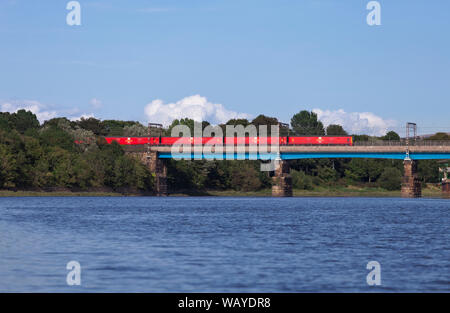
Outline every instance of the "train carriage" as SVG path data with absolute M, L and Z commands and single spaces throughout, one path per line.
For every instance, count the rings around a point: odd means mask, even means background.
M 277 140 L 280 145 L 342 145 L 353 146 L 353 138 L 350 136 L 296 136 L 292 137 L 104 137 L 109 144 L 116 142 L 121 145 L 163 145 L 170 146 L 175 144 L 194 145 L 202 144 L 203 145 L 215 145 L 219 144 L 230 145 L 256 145 L 265 144 L 269 145 L 276 144 Z
M 350 136 L 304 136 L 300 137 L 288 137 L 288 144 L 291 145 L 349 145 L 353 145 L 353 138 Z

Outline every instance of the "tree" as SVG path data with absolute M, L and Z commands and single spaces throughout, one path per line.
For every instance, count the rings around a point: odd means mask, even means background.
M 49 186 L 70 187 L 74 186 L 76 182 L 74 173 L 73 164 L 73 159 L 75 156 L 64 149 L 58 146 L 54 147 L 50 147 L 46 155 L 48 162 L 51 175 L 48 180 Z
M 7 145 L 0 144 L 0 188 L 7 188 L 16 186 L 15 181 L 18 175 L 17 170 L 17 163 L 16 158 Z
M 357 159 L 355 158 L 350 161 L 345 172 L 345 176 L 355 181 L 366 182 L 370 183 L 375 181 L 380 175 L 385 167 L 386 164 L 384 160 L 364 159 Z
M 23 134 L 26 130 L 31 129 L 35 129 L 39 128 L 40 124 L 35 114 L 31 112 L 22 109 L 17 111 L 17 113 L 13 113 L 10 118 L 13 129 L 14 128 Z
M 73 151 L 75 147 L 74 138 L 63 130 L 54 126 L 50 127 L 42 130 L 40 134 L 40 141 L 43 146 L 52 147 L 57 146 L 61 148 L 69 151 Z
M 191 137 L 194 137 L 194 130 L 195 126 L 200 126 L 202 131 L 206 126 L 210 125 L 210 123 L 206 121 L 202 121 L 201 123 L 188 118 L 183 118 L 179 120 L 175 119 L 169 127 L 167 131 L 170 137 L 171 135 L 172 130 L 175 126 L 180 125 L 185 125 L 189 128 L 191 133 Z
M 317 171 L 317 175 L 319 178 L 325 182 L 333 182 L 337 179 L 337 175 L 336 171 L 332 168 L 330 167 L 320 166 Z
M 378 180 L 379 185 L 383 188 L 389 190 L 393 191 L 394 190 L 398 190 L 401 188 L 401 184 L 402 176 L 401 171 L 396 168 L 390 167 L 386 168 L 385 168 L 380 177 Z
M 331 124 L 326 128 L 326 134 L 329 136 L 347 136 L 348 134 L 343 128 L 341 125 Z
M 0 129 L 7 131 L 8 131 L 12 128 L 11 121 L 11 114 L 8 112 L 0 112 Z
M 296 189 L 308 190 L 312 190 L 313 189 L 313 185 L 312 178 L 309 176 L 304 173 L 306 172 L 293 170 L 292 169 L 291 174 L 293 187 Z
M 141 137 L 148 136 L 148 128 L 139 123 L 136 123 L 136 124 L 128 126 L 125 126 L 123 129 L 123 135 L 127 137 L 136 137 L 134 136 Z
M 250 122 L 246 119 L 231 119 L 225 123 L 227 124 L 225 125 L 243 125 L 244 127 L 250 124 Z
M 206 187 L 207 169 L 204 165 L 209 161 L 178 160 L 180 161 L 171 160 L 171 161 L 167 163 L 168 173 L 168 182 L 171 189 L 192 189 L 201 190 Z
M 31 122 L 32 128 L 21 127 L 23 121 L 33 116 L 26 112 L 19 112 L 18 117 L 14 114 L 4 113 L 0 114 L 0 125 L 8 125 L 7 129 L 0 129 L 0 188 L 58 187 L 71 188 L 106 187 L 119 188 L 128 188 L 146 190 L 152 190 L 152 176 L 146 166 L 139 161 L 124 154 L 122 147 L 116 143 L 108 144 L 102 136 L 96 137 L 92 131 L 82 128 L 76 123 L 72 122 L 65 118 L 51 119 L 38 128 L 33 128 L 38 124 Z M 84 140 L 92 137 L 92 144 L 88 144 L 89 149 L 79 149 L 82 144 L 75 145 L 74 140 Z
M 106 136 L 108 132 L 106 128 L 101 121 L 97 119 L 92 117 L 86 118 L 82 117 L 79 121 L 76 121 L 76 124 L 83 129 L 92 131 L 95 135 L 104 136 Z
M 440 164 L 435 160 L 420 160 L 420 162 L 418 162 L 417 170 L 419 178 L 419 179 L 425 183 L 438 183 L 439 181 L 439 170 Z
M 352 135 L 354 142 L 365 142 L 369 141 L 370 137 L 371 136 L 365 135 Z
M 212 162 L 207 162 L 211 165 L 207 174 L 206 183 L 208 188 L 215 189 L 224 189 L 229 188 L 230 184 L 230 174 L 229 167 L 226 161 L 216 161 Z
M 47 120 L 43 123 L 42 128 L 54 127 L 58 127 L 66 131 L 68 131 L 75 128 L 77 124 L 76 122 L 73 122 L 68 119 L 64 117 L 60 118 L 55 118 L 48 120 Z
M 107 133 L 107 136 L 123 136 L 124 134 L 124 128 L 128 126 L 132 126 L 138 124 L 140 125 L 140 123 L 135 121 L 129 121 L 109 120 L 105 120 L 101 122 Z
M 238 163 L 234 168 L 232 172 L 232 176 L 231 181 L 233 189 L 241 191 L 254 191 L 258 190 L 261 186 L 261 181 L 260 181 L 258 173 L 251 162 L 243 161 L 234 161 Z
M 260 135 L 260 126 L 267 126 L 266 128 L 267 132 L 266 135 L 269 136 L 271 135 L 271 125 L 279 125 L 278 119 L 276 118 L 266 116 L 261 114 L 251 121 L 251 125 L 252 124 L 256 127 L 258 135 Z
M 316 113 L 303 110 L 292 117 L 291 121 L 291 125 L 296 134 L 300 135 L 304 135 L 319 136 L 325 135 L 325 131 L 322 122 L 319 121 Z
M 115 189 L 119 188 L 132 186 L 135 178 L 133 174 L 134 164 L 128 160 L 124 155 L 115 159 L 114 166 L 113 186 Z
M 439 132 L 435 134 L 434 135 L 429 137 L 429 138 L 426 139 L 428 140 L 442 140 L 442 141 L 446 140 L 450 140 L 450 135 L 446 133 L 440 132 Z
M 401 138 L 400 137 L 397 133 L 393 131 L 389 131 L 385 136 L 381 137 L 382 140 L 391 141 L 400 141 Z
M 78 149 L 81 151 L 86 151 L 89 149 L 95 148 L 97 147 L 95 134 L 92 131 L 81 128 L 76 122 L 71 121 L 66 118 L 55 118 L 44 122 L 44 123 L 41 129 L 41 133 L 48 131 L 50 129 L 58 129 L 63 131 L 69 135 L 76 144 Z

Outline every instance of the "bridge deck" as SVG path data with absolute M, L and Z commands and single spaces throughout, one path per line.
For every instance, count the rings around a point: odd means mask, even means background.
M 279 152 L 282 153 L 406 153 L 406 146 L 279 146 Z M 446 146 L 412 146 L 408 148 L 411 153 L 450 153 L 450 145 Z M 233 148 L 234 153 L 244 152 L 247 153 L 254 153 L 258 152 L 258 146 L 234 146 Z M 163 153 L 172 152 L 172 147 L 170 146 L 151 146 L 149 150 Z M 195 146 L 191 146 L 193 152 L 201 147 Z M 267 149 L 269 153 L 272 152 L 270 145 Z M 222 151 L 226 152 L 228 148 L 224 147 Z M 214 153 L 214 147 L 210 150 Z M 277 152 L 276 148 L 273 152 Z M 141 150 L 145 152 L 145 149 Z
M 217 152 L 211 147 L 192 146 L 190 153 L 182 153 L 181 149 L 177 158 L 194 159 L 218 159 L 218 156 L 222 156 L 222 159 L 260 159 L 264 160 L 271 159 L 275 159 L 278 155 L 283 159 L 287 160 L 298 159 L 321 158 L 365 158 L 394 159 L 403 160 L 406 156 L 406 146 L 280 146 L 279 151 L 268 146 L 267 150 L 259 151 L 257 146 L 234 146 L 232 150 L 228 152 L 224 146 L 223 153 Z M 428 146 L 412 146 L 409 148 L 410 154 L 410 158 L 414 160 L 429 159 L 450 159 L 450 145 L 434 146 L 426 145 Z M 175 158 L 171 146 L 151 146 L 149 151 L 158 153 L 159 158 Z M 143 153 L 147 151 L 145 146 L 137 147 L 132 147 L 128 146 L 123 148 L 128 152 L 134 152 Z

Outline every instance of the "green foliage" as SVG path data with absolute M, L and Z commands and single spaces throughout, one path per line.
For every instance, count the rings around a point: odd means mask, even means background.
M 17 186 L 15 185 L 18 173 L 17 168 L 17 162 L 15 157 L 10 148 L 6 145 L 0 143 L 0 187 L 4 187 L 8 188 Z
M 36 115 L 29 111 L 26 111 L 22 109 L 11 115 L 12 119 L 12 123 L 14 128 L 21 133 L 24 133 L 26 130 L 31 129 L 35 129 L 39 127 L 40 125 L 39 121 L 37 120 Z
M 172 130 L 175 126 L 179 125 L 183 125 L 188 126 L 188 127 L 190 131 L 190 136 L 194 136 L 195 125 L 196 126 L 203 131 L 203 129 L 211 123 L 204 121 L 202 123 L 194 121 L 195 120 L 187 118 L 183 118 L 179 120 L 175 119 L 169 127 L 166 133 L 167 133 L 168 136 L 172 136 Z M 174 136 L 177 137 L 178 135 Z M 202 135 L 201 133 L 200 136 Z
M 205 178 L 207 175 L 207 166 L 205 166 L 207 161 L 177 160 L 179 161 L 171 160 L 168 163 L 168 182 L 172 189 L 193 189 L 200 190 L 205 189 Z
M 332 182 L 336 181 L 337 177 L 337 173 L 333 168 L 324 166 L 319 166 L 317 170 L 317 175 L 322 181 L 327 182 Z
M 129 127 L 137 124 L 142 126 L 139 122 L 131 121 L 127 121 L 109 120 L 105 120 L 101 122 L 103 127 L 106 131 L 108 136 L 116 136 L 120 137 L 121 136 L 125 136 L 124 131 L 125 127 Z
M 305 174 L 305 172 L 301 171 L 292 170 L 291 173 L 292 178 L 293 188 L 297 189 L 308 190 L 312 190 L 313 188 L 313 184 L 312 177 L 308 175 Z
M 389 131 L 385 136 L 381 137 L 382 140 L 393 141 L 400 141 L 401 138 L 400 137 L 397 133 L 393 131 Z
M 436 183 L 440 182 L 439 179 L 439 170 L 440 164 L 435 160 L 421 160 L 418 164 L 417 170 L 419 178 L 422 182 L 427 183 Z
M 292 117 L 291 121 L 291 125 L 294 131 L 298 135 L 325 135 L 325 131 L 322 122 L 319 121 L 316 113 L 303 110 Z
M 384 169 L 378 181 L 379 185 L 383 188 L 389 190 L 399 190 L 401 187 L 402 176 L 401 171 L 396 168 L 392 167 L 389 167 Z
M 231 174 L 230 170 L 230 165 L 225 161 L 216 161 L 214 162 L 209 162 L 210 166 L 208 170 L 206 181 L 208 182 L 206 187 L 209 189 L 215 189 L 224 190 L 230 188 Z
M 353 137 L 353 141 L 356 142 L 365 142 L 369 141 L 370 137 L 371 136 L 365 135 L 352 135 Z
M 442 141 L 446 140 L 450 140 L 450 134 L 441 132 L 439 132 L 433 135 L 425 139 L 428 140 L 442 140 Z
M 148 136 L 148 128 L 139 123 L 137 123 L 135 124 L 123 127 L 123 136 L 130 137 L 141 137 Z
M 329 136 L 347 136 L 348 134 L 343 128 L 341 125 L 331 124 L 326 129 L 326 134 Z
M 138 122 L 109 120 L 101 121 L 91 118 L 74 122 L 64 118 L 50 119 L 40 126 L 34 114 L 21 110 L 14 114 L 0 112 L 0 188 L 34 188 L 57 187 L 83 189 L 94 187 L 108 187 L 119 191 L 128 189 L 153 190 L 154 177 L 142 162 L 125 154 L 121 146 L 116 143 L 108 144 L 102 134 L 134 136 L 147 136 L 147 128 Z M 294 188 L 301 189 L 311 189 L 315 186 L 325 186 L 343 182 L 377 186 L 392 190 L 399 189 L 403 166 L 401 161 L 366 159 L 309 159 L 307 160 L 292 160 L 290 164 Z M 211 189 L 222 190 L 233 189 L 241 191 L 254 191 L 271 186 L 272 180 L 268 173 L 260 171 L 260 161 L 182 161 L 168 160 L 168 182 L 170 190 L 206 190 Z M 313 112 L 302 111 L 294 116 L 291 122 L 294 129 L 302 135 L 323 135 L 325 131 Z M 439 164 L 435 161 L 419 161 L 418 166 L 418 173 L 422 182 L 439 183 L 438 170 Z M 228 125 L 270 125 L 279 124 L 277 119 L 261 115 L 250 122 L 245 119 L 234 119 L 227 122 Z M 329 125 L 327 129 L 327 135 L 345 135 L 345 131 L 338 125 Z M 192 131 L 196 122 L 191 119 L 181 119 L 173 122 L 169 130 L 176 125 L 187 125 Z M 400 137 L 392 131 L 380 139 L 387 140 L 396 140 Z M 375 138 L 364 135 L 355 136 L 355 141 L 374 140 Z M 436 134 L 432 139 L 441 140 L 447 138 L 445 134 Z M 202 129 L 210 123 L 202 122 Z
M 235 161 L 236 164 L 234 165 L 232 170 L 231 187 L 236 190 L 241 191 L 251 191 L 260 189 L 262 185 L 259 176 L 258 172 L 255 168 L 254 164 L 252 162 L 240 161 Z
M 347 168 L 344 172 L 346 177 L 351 180 L 355 182 L 366 182 L 368 183 L 375 182 L 381 174 L 385 166 L 384 165 L 390 161 L 371 159 L 358 159 L 356 158 L 351 160 L 347 166 Z
M 258 127 L 258 126 L 263 125 L 268 125 L 266 126 L 273 125 L 278 125 L 278 119 L 273 117 L 269 117 L 262 114 L 261 114 L 251 121 L 251 125 L 252 124 Z
M 42 129 L 40 135 L 41 146 L 48 147 L 56 146 L 69 151 L 74 151 L 75 147 L 74 138 L 69 134 L 63 130 L 54 126 L 53 126 Z
M 0 129 L 7 130 L 16 130 L 21 133 L 25 133 L 28 129 L 35 129 L 39 128 L 40 124 L 36 117 L 32 112 L 21 109 L 15 113 L 1 112 L 0 115 Z
M 258 135 L 260 135 L 260 126 L 267 126 L 267 131 L 265 135 L 267 136 L 271 136 L 272 132 L 271 131 L 271 126 L 274 125 L 279 125 L 279 122 L 277 118 L 271 117 L 266 116 L 261 114 L 256 117 L 256 118 L 252 120 L 251 124 L 255 125 L 257 130 Z M 282 136 L 286 136 L 288 131 L 288 129 L 284 127 L 280 127 L 279 131 L 279 135 Z
M 99 136 L 105 136 L 108 134 L 108 130 L 103 123 L 99 120 L 92 117 L 88 118 L 83 118 L 83 117 L 78 121 L 76 121 L 76 125 L 83 129 L 88 130 Z
M 300 171 L 304 171 L 307 175 L 314 175 L 316 172 L 319 165 L 319 160 L 315 159 L 301 159 L 297 160 L 294 160 L 290 162 L 291 169 Z
M 232 189 L 242 191 L 248 191 L 257 190 L 261 188 L 267 188 L 271 186 L 271 180 L 266 172 L 260 172 L 260 162 L 244 160 L 240 161 L 214 161 L 170 160 L 168 163 L 168 181 L 170 189 L 175 190 L 187 190 L 191 189 L 200 190 L 221 190 Z
M 86 151 L 87 149 L 96 147 L 96 136 L 92 131 L 81 128 L 76 122 L 72 122 L 65 118 L 56 118 L 45 122 L 42 127 L 41 131 L 41 135 L 47 137 L 49 132 L 56 131 L 64 134 L 68 139 L 67 135 L 70 136 L 70 142 L 76 141 L 77 145 L 75 146 L 82 151 Z M 69 147 L 62 147 L 67 149 Z
M 0 125 L 9 125 L 6 129 L 0 128 L 0 188 L 38 188 L 53 187 L 85 189 L 91 187 L 108 187 L 118 190 L 126 188 L 145 190 L 151 190 L 153 186 L 153 179 L 147 168 L 140 161 L 125 155 L 121 147 L 116 143 L 108 145 L 104 138 L 96 136 L 93 131 L 80 127 L 80 123 L 72 122 L 64 118 L 52 119 L 46 122 L 40 127 L 34 122 L 31 114 L 18 111 L 18 117 L 11 118 L 14 114 L 0 113 Z M 81 140 L 85 142 L 75 146 L 74 140 Z M 97 123 L 91 120 L 88 124 L 89 128 L 96 130 L 90 126 Z M 24 121 L 30 122 L 31 127 L 24 127 Z
M 225 125 L 243 125 L 244 127 L 250 124 L 250 122 L 246 119 L 231 119 L 225 123 L 227 124 Z
M 11 114 L 8 112 L 0 112 L 0 130 L 8 131 L 12 128 L 11 121 Z
M 53 127 L 57 127 L 67 131 L 70 129 L 74 129 L 76 126 L 76 122 L 73 122 L 68 119 L 63 117 L 64 118 L 55 118 L 45 121 L 43 125 L 41 126 L 44 128 Z

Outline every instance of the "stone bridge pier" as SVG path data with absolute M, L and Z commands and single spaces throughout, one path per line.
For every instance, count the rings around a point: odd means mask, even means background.
M 163 159 L 158 159 L 158 152 L 152 151 L 147 154 L 147 163 L 151 172 L 155 174 L 155 191 L 157 196 L 168 196 L 167 185 L 167 168 L 165 163 Z
M 274 174 L 272 178 L 272 197 L 293 197 L 292 184 L 292 178 L 290 174 L 290 169 L 288 161 L 284 160 L 279 160 L 279 166 L 275 169 Z
M 450 199 L 450 180 L 447 180 L 442 182 L 442 194 L 443 198 L 445 198 Z
M 407 198 L 417 198 L 421 197 L 422 193 L 421 188 L 421 183 L 417 175 L 417 162 L 409 159 L 404 159 L 404 174 L 402 182 L 402 186 L 401 191 L 402 197 Z
M 442 197 L 445 198 L 450 199 L 450 178 L 449 173 L 450 175 L 450 170 L 449 163 L 450 165 L 450 160 L 445 160 L 445 161 L 438 162 L 442 164 L 439 169 L 439 172 L 442 173 L 442 177 L 440 174 L 441 183 L 442 187 Z

